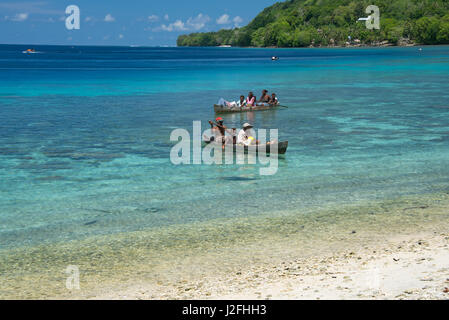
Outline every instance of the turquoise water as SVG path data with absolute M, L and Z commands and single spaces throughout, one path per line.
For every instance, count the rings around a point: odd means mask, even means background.
M 21 53 L 27 47 L 2 45 L 0 51 L 0 243 L 2 249 L 84 238 L 92 235 L 111 234 L 212 219 L 263 215 L 276 210 L 301 210 L 368 200 L 380 200 L 403 196 L 449 191 L 449 47 L 399 48 L 352 49 L 273 49 L 62 47 L 44 46 L 35 48 L 41 53 L 26 55 Z M 249 120 L 258 128 L 278 128 L 280 140 L 289 140 L 288 153 L 279 159 L 279 170 L 275 176 L 259 176 L 259 165 L 197 165 L 175 166 L 170 161 L 170 132 L 177 127 L 192 130 L 192 121 L 199 119 L 206 130 L 208 120 L 215 117 L 211 106 L 221 97 L 233 99 L 252 90 L 258 97 L 264 88 L 277 93 L 281 102 L 289 109 L 222 116 L 228 125 L 238 127 Z M 271 62 L 272 55 L 280 56 L 280 61 Z

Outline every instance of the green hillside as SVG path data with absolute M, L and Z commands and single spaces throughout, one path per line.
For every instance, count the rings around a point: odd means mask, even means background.
M 178 46 L 209 46 L 228 45 L 246 47 L 250 46 L 261 47 L 295 47 L 345 45 L 350 35 L 356 43 L 374 45 L 386 41 L 394 45 L 410 43 L 429 44 L 449 44 L 449 0 L 292 0 L 277 3 L 265 9 L 259 14 L 245 27 L 205 33 L 196 33 L 179 36 L 177 42 Z M 380 9 L 380 30 L 368 30 L 363 22 L 356 22 L 358 18 L 367 16 L 364 9 L 370 4 L 377 5 Z

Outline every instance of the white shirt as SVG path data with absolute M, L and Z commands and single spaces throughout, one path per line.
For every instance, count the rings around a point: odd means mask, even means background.
M 246 131 L 243 129 L 241 129 L 238 134 L 237 139 L 237 144 L 242 144 L 248 146 L 250 145 L 252 141 L 249 137 L 253 137 L 255 140 L 255 133 L 253 129 L 247 129 Z
M 240 100 L 235 104 L 239 107 L 243 107 L 246 106 L 246 101 L 244 100 L 241 104 Z

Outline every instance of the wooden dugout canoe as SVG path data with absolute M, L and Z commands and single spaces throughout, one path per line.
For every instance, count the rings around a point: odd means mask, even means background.
M 215 113 L 238 113 L 242 112 L 259 111 L 267 110 L 276 109 L 280 106 L 278 105 L 274 106 L 270 105 L 257 106 L 249 107 L 231 107 L 233 108 L 226 107 L 219 105 L 214 105 L 214 109 Z
M 275 143 L 267 145 L 266 146 L 266 151 L 264 151 L 268 154 L 275 153 L 281 154 L 285 154 L 287 150 L 288 146 L 288 141 L 283 141 L 281 142 Z M 252 145 L 248 146 L 244 146 L 243 149 L 245 153 L 251 152 L 254 153 L 258 153 L 260 148 L 261 149 L 259 145 Z M 237 145 L 226 144 L 224 148 L 228 148 L 232 146 L 234 152 L 236 152 L 240 149 L 236 148 Z M 206 144 L 215 143 L 213 144 L 217 144 L 219 143 L 205 141 Z

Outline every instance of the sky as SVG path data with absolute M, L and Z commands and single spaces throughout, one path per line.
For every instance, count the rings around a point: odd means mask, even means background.
M 220 29 L 244 26 L 266 7 L 274 4 L 277 0 L 227 0 L 223 1 L 209 0 L 108 0 L 74 0 L 70 1 L 58 0 L 0 0 L 0 44 L 48 44 L 71 45 L 131 45 L 154 46 L 175 46 L 177 37 L 181 34 L 186 34 L 194 32 L 216 31 Z M 66 19 L 71 15 L 66 13 L 66 8 L 71 5 L 75 5 L 80 9 L 79 29 L 68 30 L 66 26 Z

